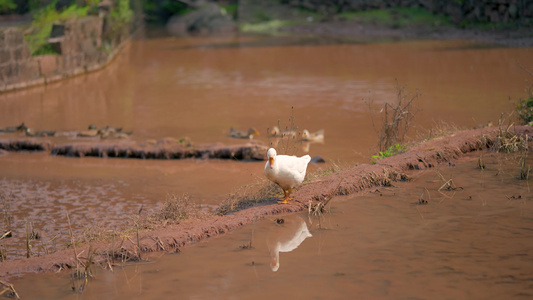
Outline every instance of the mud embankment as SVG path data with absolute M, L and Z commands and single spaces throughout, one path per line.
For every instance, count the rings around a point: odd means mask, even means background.
M 467 153 L 492 147 L 497 138 L 498 132 L 497 127 L 472 130 L 460 131 L 446 137 L 440 138 L 423 143 L 411 148 L 408 152 L 384 159 L 373 165 L 363 164 L 326 176 L 317 179 L 303 186 L 293 194 L 296 200 L 287 205 L 272 203 L 236 212 L 232 214 L 220 216 L 212 216 L 197 220 L 188 220 L 179 224 L 140 233 L 139 240 L 135 238 L 118 241 L 114 243 L 104 242 L 94 242 L 91 246 L 95 251 L 94 261 L 109 262 L 109 256 L 112 254 L 135 259 L 143 253 L 159 251 L 176 252 L 179 248 L 199 241 L 203 239 L 231 231 L 270 215 L 297 212 L 307 208 L 310 203 L 322 200 L 333 195 L 345 195 L 358 192 L 374 186 L 390 185 L 395 181 L 408 179 L 406 172 L 413 170 L 420 170 L 434 167 L 444 163 L 452 163 Z M 72 268 L 76 265 L 73 249 L 67 249 L 45 256 L 13 261 L 4 262 L 0 264 L 0 276 L 13 276 L 28 272 L 49 272 Z M 530 137 L 532 132 L 531 126 L 518 126 L 511 129 L 517 135 Z M 88 253 L 89 245 L 77 246 L 77 253 Z
M 220 144 L 200 145 L 196 146 L 177 142 L 163 142 L 151 144 L 138 144 L 134 142 L 81 142 L 66 144 L 56 145 L 50 140 L 28 138 L 26 139 L 0 139 L 0 150 L 11 151 L 48 151 L 51 155 L 73 157 L 127 158 L 140 159 L 185 159 L 189 158 L 214 159 L 255 160 L 264 160 L 267 147 L 263 145 L 251 143 L 239 145 L 226 145 Z

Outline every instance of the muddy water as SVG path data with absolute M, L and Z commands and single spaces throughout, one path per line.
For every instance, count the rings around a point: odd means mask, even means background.
M 334 198 L 330 212 L 319 218 L 309 217 L 305 214 L 273 217 L 242 228 L 232 233 L 184 248 L 182 253 L 153 257 L 150 262 L 117 267 L 112 271 L 96 270 L 96 279 L 90 280 L 82 294 L 71 293 L 72 283 L 67 274 L 53 275 L 29 275 L 22 280 L 13 280 L 22 299 L 38 293 L 56 299 L 122 299 L 158 299 L 178 296 L 185 299 L 270 299 L 274 298 L 301 299 L 345 299 L 354 295 L 364 299 L 388 298 L 401 299 L 488 299 L 531 298 L 533 294 L 533 261 L 531 257 L 533 249 L 533 212 L 530 182 L 518 179 L 518 157 L 485 153 L 486 170 L 482 171 L 477 168 L 478 154 L 473 154 L 463 162 L 411 174 L 412 182 L 395 183 L 393 187 L 380 187 L 359 195 Z M 443 184 L 441 177 L 447 180 L 452 179 L 455 190 L 440 189 Z M 279 269 L 274 272 L 272 267 L 276 249 L 281 250 L 278 254 Z M 428 203 L 419 204 L 421 198 Z
M 377 111 L 385 101 L 395 101 L 395 79 L 413 93 L 418 89 L 422 95 L 416 100 L 412 136 L 427 135 L 427 129 L 442 121 L 462 127 L 470 127 L 497 120 L 501 113 L 514 107 L 509 100 L 523 96 L 527 75 L 517 64 L 533 65 L 532 49 L 484 48 L 470 42 L 412 42 L 373 44 L 326 44 L 312 45 L 307 41 L 282 38 L 237 38 L 187 39 L 163 38 L 135 41 L 108 67 L 102 71 L 45 86 L 0 95 L 0 128 L 24 123 L 35 130 L 53 129 L 67 134 L 52 138 L 55 143 L 79 141 L 68 133 L 87 128 L 88 124 L 117 126 L 133 132 L 131 139 L 138 142 L 154 139 L 187 137 L 197 144 L 220 142 L 228 144 L 245 142 L 227 137 L 230 126 L 240 129 L 257 128 L 262 134 L 254 139 L 267 144 L 266 130 L 280 122 L 282 127 L 290 125 L 291 113 L 298 128 L 313 131 L 325 129 L 325 142 L 310 144 L 306 151 L 342 166 L 369 161 L 369 157 L 376 152 L 376 139 L 368 107 L 362 98 L 372 102 L 372 108 Z M 26 222 L 32 223 L 46 241 L 67 232 L 66 212 L 72 217 L 74 230 L 79 233 L 90 223 L 117 229 L 142 207 L 145 211 L 156 208 L 169 194 L 189 193 L 192 200 L 205 205 L 216 205 L 238 187 L 262 179 L 262 163 L 221 161 L 150 161 L 52 157 L 45 154 L 10 153 L 0 156 L 0 192 L 12 195 L 10 211 L 17 236 L 24 236 Z M 21 242 L 13 239 L 9 249 L 15 249 Z

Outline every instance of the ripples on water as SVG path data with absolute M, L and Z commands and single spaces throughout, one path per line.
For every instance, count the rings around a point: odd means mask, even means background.
M 479 170 L 476 163 L 480 153 L 473 153 L 464 161 L 451 166 L 442 165 L 434 169 L 409 173 L 413 181 L 396 183 L 391 187 L 377 187 L 356 195 L 337 197 L 331 202 L 331 211 L 320 218 L 309 218 L 306 214 L 271 217 L 218 238 L 210 239 L 182 249 L 180 254 L 152 257 L 151 262 L 130 265 L 110 271 L 98 269 L 96 279 L 90 281 L 82 295 L 71 294 L 69 284 L 69 274 L 30 276 L 26 279 L 13 281 L 22 297 L 44 292 L 52 298 L 104 298 L 159 299 L 178 294 L 180 298 L 194 299 L 229 298 L 253 299 L 294 298 L 344 299 L 355 295 L 364 299 L 388 298 L 406 299 L 478 299 L 531 298 L 533 282 L 531 242 L 533 238 L 533 198 L 528 181 L 518 179 L 519 168 L 517 156 L 505 154 L 483 153 L 487 170 Z M 279 253 L 279 269 L 273 273 L 271 267 L 273 245 L 279 240 L 285 241 L 300 230 L 302 220 L 312 232 L 291 251 Z M 458 189 L 450 191 L 439 189 L 443 184 L 440 175 L 447 180 L 452 178 Z M 418 205 L 421 195 L 428 200 L 428 204 Z
M 78 236 L 88 228 L 120 229 L 139 207 L 137 203 L 131 201 L 120 192 L 128 188 L 127 184 L 119 181 L 108 183 L 98 180 L 92 182 L 77 179 L 47 180 L 8 180 L 4 178 L 0 180 L 0 190 L 11 192 L 7 196 L 5 205 L 9 206 L 8 215 L 12 216 L 11 225 L 14 238 L 4 240 L 3 244 L 7 251 L 7 257 L 11 259 L 20 258 L 25 255 L 25 246 L 22 242 L 26 234 L 26 223 L 30 223 L 42 239 L 34 242 L 33 256 L 57 248 L 62 249 L 70 240 L 69 226 L 66 213 L 68 212 L 72 227 L 74 235 Z M 7 207 L 3 206 L 3 213 Z
M 235 39 L 162 39 L 135 41 L 114 63 L 104 70 L 58 83 L 0 95 L 0 127 L 17 125 L 24 121 L 32 128 L 70 132 L 86 129 L 89 124 L 110 125 L 133 131 L 131 139 L 137 142 L 168 137 L 188 137 L 197 144 L 219 142 L 227 144 L 240 142 L 227 137 L 229 127 L 241 129 L 256 127 L 263 134 L 255 139 L 263 143 L 270 142 L 263 133 L 279 121 L 285 126 L 294 106 L 295 121 L 299 128 L 314 131 L 325 128 L 325 143 L 310 145 L 310 156 L 320 155 L 328 161 L 343 165 L 369 162 L 370 156 L 376 153 L 377 138 L 367 107 L 362 98 L 372 100 L 376 112 L 384 102 L 395 101 L 395 84 L 408 84 L 408 91 L 421 91 L 413 126 L 413 136 L 425 136 L 427 129 L 442 121 L 461 127 L 470 127 L 491 121 L 496 124 L 501 113 L 515 108 L 511 100 L 523 96 L 526 75 L 516 61 L 528 66 L 533 65 L 531 49 L 486 48 L 469 49 L 470 42 L 410 42 L 375 44 L 345 44 L 299 45 L 295 43 L 267 43 L 251 45 Z M 31 221 L 48 241 L 58 234 L 67 240 L 66 210 L 70 214 L 75 232 L 81 232 L 89 224 L 100 224 L 108 228 L 118 227 L 141 207 L 154 208 L 164 200 L 166 195 L 188 193 L 194 201 L 214 206 L 235 189 L 262 178 L 262 163 L 195 161 L 131 161 L 108 159 L 68 159 L 39 154 L 9 154 L 0 156 L 0 192 L 13 195 L 14 232 L 19 236 L 25 235 L 25 220 Z M 9 252 L 22 248 L 20 240 L 5 240 Z

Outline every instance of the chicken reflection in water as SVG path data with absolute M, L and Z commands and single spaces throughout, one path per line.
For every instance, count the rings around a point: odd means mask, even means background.
M 275 272 L 279 269 L 280 265 L 279 252 L 290 252 L 294 250 L 307 238 L 313 236 L 308 229 L 306 222 L 300 216 L 296 215 L 294 216 L 288 216 L 284 218 L 280 218 L 276 220 L 275 228 L 268 234 L 267 242 L 271 258 L 271 269 Z

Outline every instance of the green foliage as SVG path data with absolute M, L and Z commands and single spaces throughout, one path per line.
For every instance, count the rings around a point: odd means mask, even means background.
M 53 23 L 86 16 L 88 11 L 89 7 L 79 7 L 74 4 L 61 11 L 57 11 L 55 7 L 57 0 L 35 13 L 31 25 L 31 33 L 25 36 L 25 38 L 32 54 L 37 55 L 47 43 L 51 32 Z
M 362 23 L 371 23 L 385 25 L 397 28 L 413 26 L 438 26 L 451 24 L 449 18 L 440 15 L 436 15 L 428 11 L 421 8 L 407 8 L 397 7 L 395 8 L 380 10 L 373 10 L 353 12 L 348 12 L 339 14 L 339 17 L 343 17 L 351 20 L 358 21 Z
M 170 15 L 178 14 L 181 15 L 185 14 L 191 11 L 193 9 L 188 8 L 185 4 L 178 1 L 172 0 L 166 0 L 161 3 L 161 9 L 168 13 Z
M 133 12 L 130 7 L 129 0 L 118 0 L 118 2 L 116 2 L 116 7 L 111 12 L 111 18 L 114 24 L 114 26 L 121 27 L 131 22 L 133 18 Z
M 380 154 L 378 155 L 374 155 L 371 157 L 375 160 L 372 160 L 372 164 L 375 164 L 377 161 L 378 160 L 386 158 L 403 152 L 406 148 L 405 146 L 398 144 L 394 144 L 396 145 L 393 145 L 386 150 L 378 153 Z
M 34 56 L 43 55 L 47 55 L 52 54 L 56 55 L 57 53 L 57 52 L 53 50 L 51 45 L 49 43 L 45 43 L 37 49 L 32 53 Z
M 228 5 L 222 5 L 222 7 L 226 12 L 229 15 L 234 19 L 236 19 L 238 11 L 238 4 L 230 4 Z
M 158 23 L 164 23 L 173 15 L 181 15 L 191 11 L 186 4 L 179 1 L 173 0 L 164 0 L 160 1 L 143 1 L 143 8 L 145 15 L 145 20 L 149 22 Z
M 533 93 L 527 98 L 525 98 L 519 99 L 516 109 L 520 119 L 526 124 L 531 124 L 533 121 Z
M 8 13 L 13 10 L 17 8 L 17 6 L 14 0 L 0 0 L 0 14 L 3 14 Z

